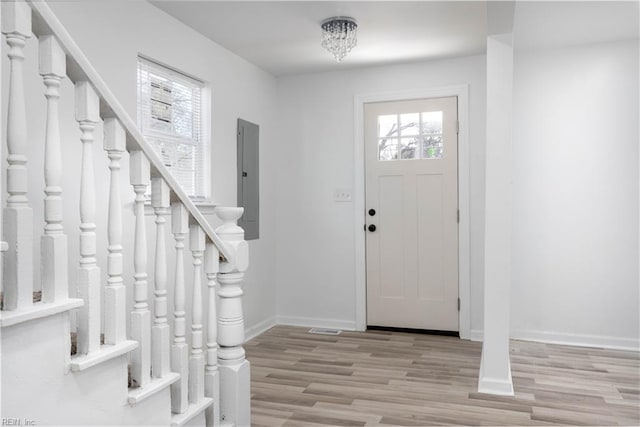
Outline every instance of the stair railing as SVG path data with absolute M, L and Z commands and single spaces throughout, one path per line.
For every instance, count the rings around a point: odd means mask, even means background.
M 250 425 L 249 365 L 242 347 L 244 336 L 241 283 L 248 264 L 248 249 L 243 230 L 235 224 L 242 214 L 242 208 L 216 208 L 223 225 L 214 230 L 163 164 L 158 156 L 44 0 L 2 1 L 2 31 L 9 47 L 10 77 L 7 111 L 7 195 L 3 216 L 3 241 L 0 247 L 4 255 L 3 306 L 0 315 L 0 326 L 7 327 L 24 321 L 79 308 L 77 327 L 77 355 L 70 359 L 70 371 L 80 371 L 118 356 L 130 353 L 130 383 L 128 403 L 133 405 L 170 386 L 174 425 L 183 425 L 204 410 L 208 425 Z M 26 151 L 28 130 L 23 75 L 24 46 L 33 33 L 39 40 L 39 70 L 45 86 L 46 112 L 44 182 L 45 208 L 40 260 L 33 260 L 33 212 L 27 197 L 28 162 Z M 62 225 L 63 200 L 61 184 L 64 171 L 62 158 L 58 106 L 61 81 L 67 76 L 75 86 L 75 114 L 81 133 L 79 148 L 82 154 L 80 184 L 80 256 L 77 274 L 78 298 L 69 298 L 67 238 Z M 125 260 L 122 233 L 122 210 L 120 180 L 120 162 L 126 151 L 129 156 L 129 179 L 135 195 L 135 231 L 133 253 L 133 309 L 128 327 L 126 323 L 126 293 L 123 265 Z M 106 231 L 96 225 L 96 194 L 93 158 L 95 127 L 102 120 L 104 124 L 103 147 L 109 159 L 110 180 Z M 152 185 L 151 202 L 156 219 L 153 296 L 154 300 L 153 319 L 149 307 L 147 233 L 144 215 L 145 192 Z M 191 352 L 187 346 L 185 316 L 184 250 L 187 233 L 193 261 Z M 169 215 L 176 246 L 173 324 L 169 320 L 167 299 L 169 284 L 165 236 L 166 223 Z M 101 274 L 97 259 L 96 234 L 107 233 L 107 281 L 104 285 L 104 323 L 101 318 Z M 41 266 L 42 301 L 33 303 L 34 279 L 32 271 L 37 265 Z M 206 275 L 207 295 L 203 298 L 203 279 Z M 208 306 L 209 318 L 203 320 L 204 304 Z

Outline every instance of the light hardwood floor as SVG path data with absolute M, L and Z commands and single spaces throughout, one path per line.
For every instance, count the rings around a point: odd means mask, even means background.
M 252 426 L 327 426 L 401 425 L 410 426 L 444 425 L 640 425 L 640 353 L 515 341 L 511 341 L 511 357 L 515 397 L 499 397 L 476 393 L 481 350 L 481 344 L 450 337 L 380 331 L 344 332 L 338 336 L 308 334 L 307 328 L 277 326 L 246 344 L 247 356 L 251 363 Z

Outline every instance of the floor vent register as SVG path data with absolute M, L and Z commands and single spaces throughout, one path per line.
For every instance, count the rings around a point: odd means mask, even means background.
M 313 334 L 330 335 L 340 335 L 342 331 L 340 330 L 335 329 L 319 328 L 313 328 L 308 331 L 308 332 Z

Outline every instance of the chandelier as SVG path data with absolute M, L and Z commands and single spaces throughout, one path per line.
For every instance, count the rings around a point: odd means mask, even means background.
M 356 46 L 357 42 L 356 36 L 357 32 L 357 25 L 354 19 L 349 17 L 333 17 L 325 20 L 321 23 L 322 35 L 322 46 L 334 55 L 336 62 L 341 62 L 344 57 Z

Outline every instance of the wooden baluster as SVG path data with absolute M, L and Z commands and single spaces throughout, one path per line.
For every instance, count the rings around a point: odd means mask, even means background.
M 174 295 L 174 338 L 171 353 L 171 371 L 180 374 L 180 379 L 171 385 L 171 404 L 173 413 L 182 413 L 188 408 L 188 347 L 186 342 L 185 297 L 184 248 L 184 241 L 189 230 L 189 214 L 185 207 L 179 202 L 173 202 L 172 207 L 172 230 L 175 240 L 176 257 Z
M 202 260 L 205 249 L 205 233 L 197 223 L 190 226 L 190 248 L 192 252 L 193 262 L 192 330 L 191 341 L 192 346 L 189 364 L 189 403 L 194 404 L 200 402 L 204 397 L 204 365 L 203 342 L 203 312 L 202 289 Z
M 152 329 L 152 358 L 151 363 L 153 378 L 160 378 L 170 372 L 170 330 L 167 318 L 167 272 L 166 239 L 166 217 L 170 212 L 170 189 L 162 177 L 155 177 L 152 181 L 151 203 L 156 216 L 155 278 L 154 322 Z
M 82 152 L 80 186 L 80 262 L 77 282 L 78 296 L 84 299 L 84 304 L 78 314 L 78 354 L 86 354 L 100 349 L 100 322 L 101 314 L 100 299 L 101 295 L 100 284 L 100 271 L 96 259 L 96 226 L 95 222 L 96 208 L 93 156 L 94 131 L 99 119 L 99 97 L 88 81 L 76 82 L 75 89 L 76 119 L 81 130 Z
M 45 221 L 44 234 L 41 238 L 41 263 L 42 301 L 47 302 L 68 298 L 68 273 L 67 240 L 62 224 L 63 207 L 61 193 L 62 163 L 59 125 L 58 102 L 60 96 L 59 89 L 62 79 L 66 74 L 65 54 L 57 40 L 54 36 L 48 35 L 40 38 L 39 45 L 39 71 L 46 87 L 47 110 L 44 171 L 45 181 L 45 208 L 44 217 Z
M 33 280 L 33 213 L 28 203 L 27 194 L 28 179 L 26 150 L 27 146 L 27 123 L 23 76 L 24 46 L 31 33 L 31 10 L 28 4 L 21 2 L 2 2 L 2 31 L 6 36 L 6 41 L 9 47 L 10 70 L 7 125 L 8 164 L 7 173 L 7 205 L 4 210 L 3 221 L 4 238 L 10 249 L 4 254 L 3 307 L 7 311 L 32 306 Z
M 232 425 L 250 425 L 250 366 L 245 357 L 245 351 L 242 345 L 244 341 L 244 325 L 241 298 L 243 294 L 241 286 L 244 274 L 248 266 L 249 259 L 247 243 L 244 239 L 244 231 L 236 223 L 243 213 L 243 208 L 216 208 L 216 214 L 224 223 L 215 230 L 227 247 L 234 254 L 231 260 L 220 264 L 220 271 L 218 275 L 219 289 L 218 342 L 220 347 L 218 351 L 218 359 L 220 375 L 220 396 L 221 420 Z
M 219 375 L 217 363 L 218 352 L 217 335 L 216 285 L 216 276 L 219 270 L 219 252 L 212 242 L 207 242 L 206 247 L 204 267 L 207 279 L 208 287 L 208 310 L 207 333 L 207 349 L 205 375 L 205 396 L 213 399 L 213 404 L 208 407 L 205 414 L 206 418 L 206 425 L 209 427 L 218 427 L 220 424 L 220 392 Z
M 123 283 L 122 226 L 122 206 L 120 192 L 120 161 L 126 148 L 126 136 L 125 131 L 120 122 L 114 118 L 105 119 L 104 128 L 104 149 L 108 152 L 110 175 L 110 183 L 108 213 L 108 251 L 107 268 L 109 277 L 105 289 L 105 300 L 104 307 L 105 323 L 104 327 L 105 339 L 105 344 L 114 345 L 126 340 L 126 290 Z
M 150 182 L 150 166 L 146 155 L 141 151 L 131 151 L 130 156 L 130 181 L 136 195 L 135 200 L 135 214 L 136 220 L 135 225 L 134 258 L 134 306 L 131 316 L 131 339 L 138 341 L 139 345 L 131 354 L 131 374 L 134 384 L 140 387 L 146 386 L 150 381 L 150 312 L 148 307 L 147 266 L 147 248 L 144 207 L 146 190 Z

